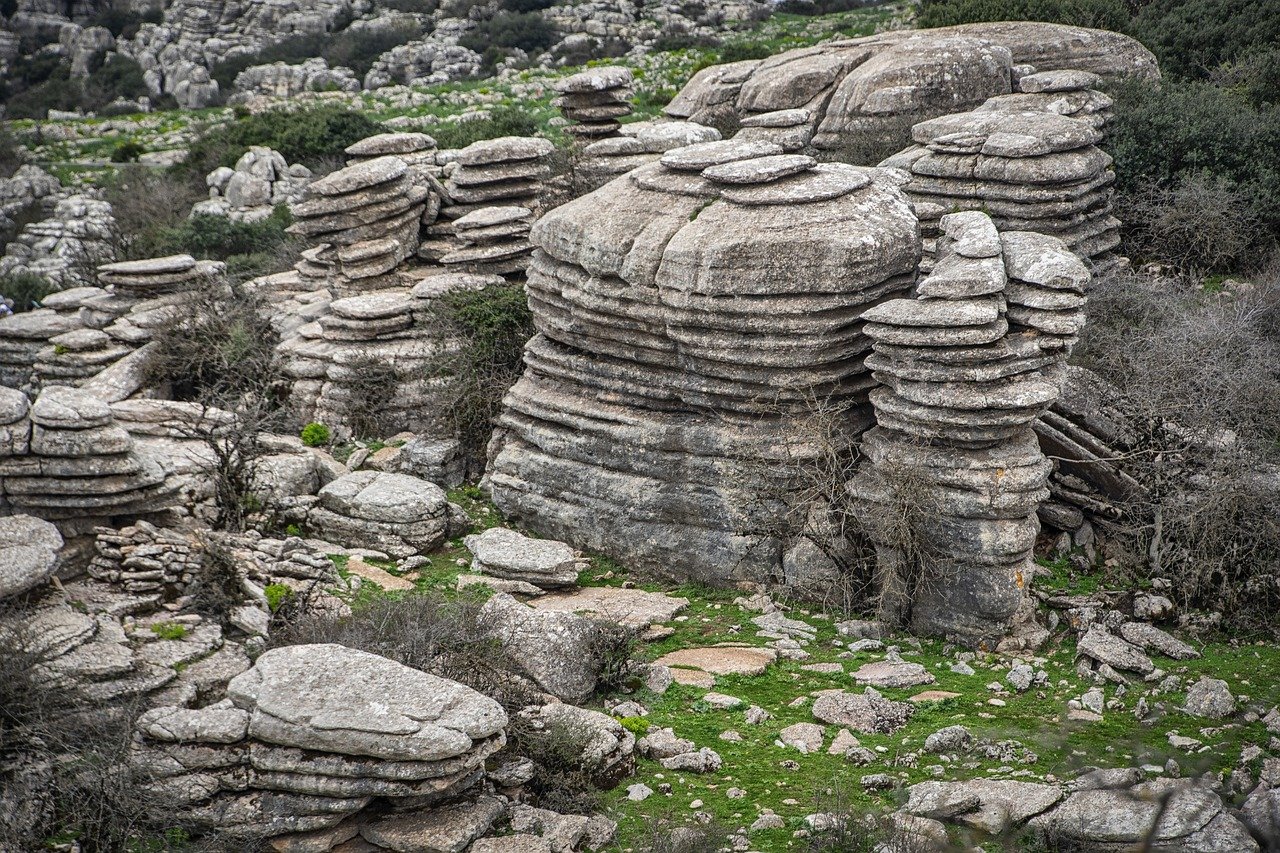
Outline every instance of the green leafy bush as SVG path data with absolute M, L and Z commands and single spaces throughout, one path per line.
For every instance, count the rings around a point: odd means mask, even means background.
M 129 140 L 118 144 L 113 150 L 110 157 L 111 162 L 115 163 L 136 162 L 145 151 L 145 147 L 135 141 Z
M 304 445 L 310 447 L 320 447 L 328 445 L 332 441 L 331 431 L 326 425 L 316 422 L 312 422 L 305 425 L 301 431 L 300 438 Z
M 557 41 L 558 33 L 552 23 L 536 11 L 524 12 L 503 11 L 486 20 L 479 21 L 473 30 L 458 40 L 460 45 L 483 55 L 486 61 L 486 66 L 492 68 L 507 53 L 518 49 L 532 56 L 548 49 Z
M 328 105 L 300 110 L 273 110 L 251 115 L 241 115 L 229 124 L 216 126 L 201 136 L 191 145 L 185 168 L 202 176 L 220 166 L 232 166 L 250 146 L 263 145 L 279 151 L 289 162 L 316 165 L 324 159 L 341 156 L 345 148 L 357 141 L 385 131 L 383 126 L 360 113 L 343 107 Z
M 538 125 L 534 118 L 524 111 L 508 106 L 500 106 L 491 111 L 487 117 L 453 123 L 435 125 L 428 130 L 442 149 L 462 148 L 477 141 L 507 136 L 532 136 L 538 131 Z
M 1222 66 L 1237 63 L 1254 54 L 1274 50 L 1280 43 L 1280 12 L 1274 0 L 1151 0 L 1141 6 L 1128 30 L 1156 54 L 1164 74 L 1173 78 L 1203 79 Z
M 1121 31 L 1128 27 L 1130 16 L 1124 0 L 925 0 L 917 20 L 921 29 L 969 23 L 1014 20 L 1047 22 Z
M 448 378 L 452 398 L 447 414 L 454 432 L 470 454 L 480 457 L 488 441 L 502 398 L 521 373 L 524 346 L 535 332 L 524 289 L 518 285 L 504 284 L 477 291 L 458 291 L 448 295 L 436 320 L 442 334 L 456 337 L 463 342 L 457 351 L 440 359 L 432 368 L 432 374 Z
M 0 300 L 11 302 L 11 309 L 16 313 L 28 311 L 37 306 L 44 298 L 56 289 L 49 280 L 42 276 L 30 273 L 14 273 L 0 277 Z
M 294 595 L 294 590 L 285 584 L 277 583 L 273 583 L 267 585 L 264 589 L 268 604 L 269 610 L 273 613 L 279 611 L 281 607 L 290 601 Z
M 1193 175 L 1202 175 L 1219 187 L 1239 195 L 1247 214 L 1257 222 L 1255 247 L 1280 239 L 1280 172 L 1274 165 L 1280 161 L 1280 106 L 1254 107 L 1238 94 L 1207 82 L 1166 82 L 1159 88 L 1134 82 L 1116 89 L 1115 119 L 1108 144 L 1115 161 L 1118 191 L 1130 195 L 1152 187 L 1172 191 Z
M 293 219 L 286 205 L 278 205 L 269 217 L 256 222 L 238 222 L 218 215 L 198 215 L 190 217 L 175 225 L 161 226 L 136 238 L 129 247 L 134 257 L 157 257 L 188 252 L 195 257 L 227 261 L 229 275 L 238 280 L 287 267 L 291 249 L 297 245 L 285 230 Z

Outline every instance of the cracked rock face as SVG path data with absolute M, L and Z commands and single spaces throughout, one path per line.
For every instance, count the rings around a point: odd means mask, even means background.
M 859 316 L 869 305 L 906 291 L 919 258 L 915 218 L 889 172 L 765 156 L 757 143 L 707 142 L 679 149 L 543 216 L 532 232 L 535 250 L 527 287 L 538 333 L 526 348 L 526 374 L 506 396 L 489 475 L 496 504 L 506 512 L 555 537 L 669 575 L 712 574 L 717 580 L 778 575 L 789 541 L 749 532 L 768 525 L 757 496 L 787 486 L 786 455 L 809 453 L 795 440 L 814 394 L 849 407 L 846 442 L 868 424 L 864 392 L 873 384 L 860 362 L 869 345 Z M 736 163 L 724 182 L 706 173 Z

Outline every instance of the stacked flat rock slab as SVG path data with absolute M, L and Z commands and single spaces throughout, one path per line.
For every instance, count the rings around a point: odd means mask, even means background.
M 119 298 L 136 301 L 147 300 L 166 295 L 180 293 L 208 283 L 225 271 L 225 264 L 217 261 L 198 261 L 188 254 L 177 255 L 143 260 L 119 262 L 101 265 L 97 268 L 98 282 L 109 289 Z
M 132 763 L 155 777 L 151 793 L 183 820 L 232 832 L 239 829 L 281 838 L 272 845 L 281 850 L 357 849 L 345 843 L 366 830 L 376 835 L 376 821 L 333 837 L 321 831 L 334 828 L 379 799 L 399 813 L 432 814 L 438 803 L 472 787 L 484 777 L 484 760 L 504 745 L 507 718 L 498 703 L 465 686 L 362 651 L 335 645 L 298 645 L 267 651 L 250 668 L 230 681 L 226 700 L 201 709 L 158 707 L 139 717 Z M 358 849 L 439 850 L 426 841 L 412 847 L 365 844 Z
M 438 262 L 450 268 L 481 274 L 511 275 L 525 272 L 533 248 L 528 239 L 534 216 L 533 211 L 526 207 L 516 206 L 480 208 L 454 221 L 453 225 L 459 248 L 446 254 Z
M 632 113 L 630 99 L 633 94 L 633 75 L 629 68 L 614 66 L 592 68 L 558 80 L 554 87 L 559 96 L 552 103 L 560 108 L 566 119 L 574 123 L 564 127 L 565 131 L 582 141 L 589 142 L 616 135 L 622 118 Z
M 295 222 L 288 229 L 313 243 L 295 267 L 303 279 L 313 282 L 312 290 L 327 287 L 343 292 L 398 285 L 394 272 L 398 265 L 417 251 L 422 217 L 431 191 L 428 186 L 416 182 L 408 164 L 398 156 L 386 155 L 352 164 L 311 183 L 305 200 L 294 206 Z
M 365 138 L 345 149 L 348 167 L 386 156 L 393 156 L 405 161 L 414 184 L 428 187 L 430 192 L 426 200 L 422 218 L 422 226 L 430 226 L 437 218 L 445 197 L 442 168 L 437 161 L 437 144 L 434 138 L 424 133 L 410 132 L 392 132 Z
M 61 313 L 49 308 L 43 308 L 32 311 L 0 316 L 0 386 L 15 388 L 28 387 L 33 380 L 36 363 L 51 338 L 73 331 L 81 327 L 79 319 L 73 314 Z
M 790 483 L 789 463 L 803 466 L 810 457 L 795 437 L 814 396 L 851 406 L 839 440 L 851 442 L 871 422 L 865 394 L 874 383 L 861 362 L 870 345 L 860 315 L 871 305 L 907 292 L 920 256 L 916 221 L 892 173 L 788 155 L 759 156 L 759 144 L 728 140 L 683 147 L 545 215 L 532 230 L 535 253 L 526 284 L 538 334 L 525 349 L 526 373 L 507 395 L 487 474 L 495 502 L 506 513 L 550 536 L 670 575 L 715 572 L 718 578 L 776 576 L 798 560 L 792 542 L 743 533 L 768 528 L 758 494 Z
M 1038 530 L 1037 507 L 1049 496 L 1047 481 L 1052 467 L 1041 451 L 1031 424 L 1060 396 L 1065 360 L 1082 322 L 1088 271 L 1060 240 L 1031 232 L 999 234 L 988 216 L 970 211 L 942 217 L 938 264 L 916 287 L 916 298 L 888 301 L 863 315 L 876 350 L 866 360 L 880 386 L 870 394 L 878 426 L 865 435 L 862 448 L 865 459 L 849 486 L 858 515 L 878 548 L 879 571 L 888 589 L 901 590 L 888 602 L 900 617 L 911 616 L 913 630 L 978 643 L 1001 635 L 1020 604 Z M 876 520 L 907 501 L 922 514 L 915 554 Z
M 1087 71 L 1073 70 L 1029 72 L 1015 79 L 1013 93 L 991 97 L 976 109 L 981 112 L 1015 112 L 1038 111 L 1052 113 L 1086 121 L 1104 133 L 1112 120 L 1113 99 L 1099 89 L 1105 84 L 1100 76 Z
M 504 283 L 500 277 L 450 273 L 423 279 L 410 290 L 392 289 L 334 300 L 316 322 L 306 324 L 278 346 L 286 374 L 291 380 L 290 402 L 297 416 L 304 421 L 319 421 L 345 435 L 351 429 L 353 404 L 377 406 L 380 424 L 391 432 L 437 433 L 444 428 L 443 408 L 447 403 L 447 379 L 430 377 L 432 364 L 456 349 L 461 341 L 443 332 L 432 320 L 439 313 L 442 299 L 456 290 L 475 290 Z M 371 401 L 369 387 L 371 370 L 387 375 L 392 381 Z
M 321 488 L 318 500 L 308 513 L 307 520 L 316 530 L 323 530 L 327 539 L 348 547 L 374 548 L 399 559 L 428 552 L 443 542 L 450 527 L 450 510 L 446 493 L 438 485 L 407 475 L 364 470 L 342 476 Z
M 1076 254 L 1095 265 L 1112 263 L 1114 250 L 1119 244 L 1119 221 L 1111 215 L 1114 174 L 1109 168 L 1113 160 L 1096 146 L 1103 134 L 1092 123 L 1050 112 L 978 111 L 944 116 L 915 125 L 911 133 L 916 145 L 889 158 L 880 165 L 908 170 L 912 178 L 904 188 L 915 203 L 926 239 L 926 252 L 931 252 L 940 217 L 955 210 L 979 210 L 988 213 L 1001 231 L 1034 231 L 1063 239 Z
M 582 156 L 576 172 L 576 178 L 590 188 L 594 189 L 635 168 L 655 163 L 668 151 L 685 146 L 720 140 L 722 135 L 715 128 L 693 122 L 679 121 L 644 121 L 622 125 L 617 136 L 592 142 L 582 149 Z
M 81 390 L 57 386 L 45 389 L 27 411 L 4 427 L 9 442 L 0 448 L 0 494 L 10 507 L 43 518 L 58 521 L 99 518 L 153 511 L 165 507 L 172 496 L 161 467 L 151 457 L 135 452 L 131 435 L 115 422 L 109 404 Z M 22 407 L 15 398 L 3 407 L 10 417 Z M 5 391 L 5 399 L 15 392 Z
M 464 538 L 464 544 L 473 554 L 471 569 L 482 574 L 505 580 L 526 582 L 543 589 L 576 586 L 579 573 L 589 564 L 577 556 L 571 547 L 565 543 L 552 540 L 531 539 L 516 531 L 505 528 L 496 527 Z
M 37 387 L 48 387 L 56 385 L 80 386 L 106 368 L 133 352 L 133 348 L 114 339 L 107 333 L 98 329 L 81 328 L 49 338 L 48 345 L 39 351 L 34 368 L 34 381 Z

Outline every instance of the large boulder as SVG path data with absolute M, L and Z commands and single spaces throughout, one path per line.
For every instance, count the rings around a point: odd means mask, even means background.
M 569 612 L 537 611 L 521 603 L 508 594 L 501 593 L 492 597 L 481 610 L 480 619 L 488 634 L 498 640 L 519 669 L 547 692 L 566 702 L 583 703 L 595 690 L 600 670 L 602 626 L 595 621 Z

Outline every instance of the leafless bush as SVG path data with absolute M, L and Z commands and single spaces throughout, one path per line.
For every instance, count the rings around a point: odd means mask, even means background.
M 1280 407 L 1274 402 L 1280 398 L 1280 272 L 1260 277 L 1254 286 L 1231 296 L 1183 290 L 1133 275 L 1098 280 L 1090 294 L 1090 321 L 1074 358 L 1111 383 L 1134 432 L 1133 442 L 1120 464 L 1148 490 L 1126 508 L 1128 525 L 1116 536 L 1128 559 L 1151 575 L 1171 577 L 1184 601 L 1220 609 L 1241 624 L 1274 625 L 1273 610 L 1280 602 Z
M 396 431 L 390 407 L 395 398 L 402 378 L 393 365 L 366 352 L 359 354 L 345 367 L 361 378 L 357 384 L 349 386 L 350 397 L 343 412 L 346 427 L 355 439 L 373 439 L 385 437 Z
M 513 715 L 508 725 L 506 753 L 532 760 L 535 769 L 534 776 L 528 786 L 541 807 L 564 813 L 590 814 L 601 810 L 601 796 L 590 768 L 583 766 L 583 756 L 594 736 L 590 729 L 558 719 L 545 726 L 536 726 L 523 715 Z
M 1116 197 L 1116 214 L 1124 224 L 1124 251 L 1134 258 L 1168 263 L 1185 274 L 1236 270 L 1245 265 L 1261 246 L 1265 232 L 1250 208 L 1250 196 L 1221 179 L 1202 174 L 1181 177 L 1171 188 L 1149 182 Z
M 170 171 L 161 171 L 138 164 L 123 164 L 105 190 L 106 200 L 110 202 L 115 223 L 115 256 L 121 258 L 134 257 L 134 244 L 158 229 L 178 225 L 185 220 L 194 204 L 208 197 L 202 178 L 198 181 L 194 176 L 184 177 Z
M 188 438 L 203 443 L 209 461 L 205 470 L 214 488 L 216 512 L 214 527 L 235 531 L 244 529 L 247 516 L 261 508 L 254 487 L 256 464 L 263 454 L 259 436 L 282 428 L 287 418 L 279 400 L 281 376 L 274 349 L 277 338 L 259 298 L 235 286 L 213 286 L 191 292 L 181 311 L 153 333 L 155 350 L 149 369 L 149 384 L 170 385 L 176 398 L 196 403 L 197 411 L 182 427 Z
M 914 124 L 919 121 L 919 116 L 903 115 L 885 119 L 876 129 L 866 128 L 856 134 L 848 133 L 842 143 L 834 148 L 817 152 L 818 158 L 824 162 L 837 162 L 863 166 L 876 166 L 885 159 L 911 145 L 911 131 Z

